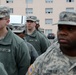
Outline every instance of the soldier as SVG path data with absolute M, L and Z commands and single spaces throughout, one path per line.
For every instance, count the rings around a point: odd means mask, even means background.
M 35 26 L 37 30 L 41 32 L 39 29 L 40 28 L 39 19 L 37 19 L 36 22 L 36 26 Z
M 33 45 L 28 42 L 25 40 L 25 42 L 27 45 L 28 46 L 31 59 L 30 65 L 31 64 L 36 60 L 36 58 L 39 56 L 36 50 L 33 46 Z M 25 30 L 12 30 L 13 32 L 24 40 L 24 36 L 26 35 L 25 32 Z
M 35 48 L 37 51 L 39 55 L 45 52 L 46 50 L 49 46 L 48 45 L 48 41 L 46 41 L 45 37 L 38 31 L 37 31 L 35 27 L 36 27 L 36 23 L 37 17 L 35 16 L 29 16 L 26 18 L 26 22 L 27 32 L 26 30 L 27 33 L 25 38 L 27 41 L 28 42 L 32 44 Z
M 76 12 L 70 12 L 64 11 L 62 12 L 61 12 L 59 16 L 60 16 L 59 19 L 58 24 L 57 22 L 58 27 L 57 38 L 58 38 L 58 42 L 54 42 L 48 49 L 47 51 L 37 58 L 37 60 L 30 66 L 28 70 L 27 75 L 76 75 L 76 35 L 75 37 L 76 33 Z
M 7 26 L 9 24 L 10 20 L 10 8 L 6 6 L 2 5 L 0 5 L 0 63 L 1 61 L 4 65 L 5 69 L 8 74 L 9 75 L 24 75 L 27 71 L 30 64 L 30 56 L 28 50 L 28 48 L 24 41 L 19 37 L 12 32 Z

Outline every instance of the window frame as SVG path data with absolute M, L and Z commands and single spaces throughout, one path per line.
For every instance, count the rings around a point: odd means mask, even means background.
M 53 23 L 53 19 L 49 18 L 46 18 L 45 20 L 45 24 L 47 25 L 51 24 L 50 25 Z
M 33 0 L 26 0 L 26 3 L 33 3 Z
M 10 8 L 10 13 L 13 13 L 13 8 Z
M 46 37 L 50 32 L 51 34 L 53 30 L 51 29 L 45 29 L 45 33 Z
M 74 0 L 66 0 L 66 2 L 74 2 Z
M 13 0 L 6 0 L 6 3 L 13 3 Z
M 45 8 L 45 12 L 46 14 L 50 14 L 53 13 L 53 8 Z
M 74 13 L 74 7 L 69 7 L 71 8 L 67 7 L 66 10 L 67 11 L 71 12 L 72 10 Z
M 33 14 L 33 8 L 26 8 L 26 14 Z M 30 13 L 30 11 L 31 11 L 31 12 Z
M 53 0 L 45 0 L 46 3 L 53 3 Z

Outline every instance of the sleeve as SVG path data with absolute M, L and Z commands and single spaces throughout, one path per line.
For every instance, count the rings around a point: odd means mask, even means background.
M 18 75 L 23 75 L 27 72 L 28 68 L 30 65 L 30 57 L 29 50 L 25 42 L 23 42 L 19 45 L 19 49 L 18 47 L 19 51 L 16 53 L 18 53 L 17 56 L 17 61 L 18 71 Z
M 3 64 L 0 62 L 0 75 L 8 75 L 5 69 Z
M 44 53 L 38 57 L 35 61 L 29 68 L 26 74 L 27 75 L 41 75 L 42 68 L 42 64 L 44 59 Z
M 47 42 L 45 38 L 45 37 L 42 36 L 40 40 L 41 50 L 43 54 L 47 49 L 49 47 Z
M 31 46 L 31 64 L 35 61 L 38 56 L 39 56 L 36 50 L 33 46 L 32 44 Z

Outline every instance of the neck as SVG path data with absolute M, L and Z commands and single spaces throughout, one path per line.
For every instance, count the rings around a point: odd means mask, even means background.
M 0 39 L 5 37 L 7 33 L 8 32 L 6 28 L 5 28 L 1 30 L 0 31 Z
M 35 27 L 34 29 L 27 29 L 27 34 L 31 34 L 35 31 Z
M 72 57 L 76 57 L 76 49 L 66 49 L 60 48 L 63 53 L 64 54 Z

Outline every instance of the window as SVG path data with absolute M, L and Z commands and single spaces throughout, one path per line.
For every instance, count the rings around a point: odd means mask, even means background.
M 66 0 L 66 2 L 74 2 L 74 0 Z
M 52 19 L 45 19 L 45 24 L 52 24 Z
M 13 0 L 6 0 L 6 3 L 13 3 Z
M 70 12 L 74 11 L 74 8 L 66 8 L 66 11 L 70 11 Z
M 53 8 L 45 8 L 45 13 L 49 14 L 52 13 L 53 13 Z
M 33 3 L 33 0 L 26 0 L 26 3 Z
M 53 3 L 53 0 L 45 0 L 46 3 Z
M 33 8 L 26 8 L 26 14 L 33 14 Z
M 47 34 L 52 33 L 52 29 L 45 29 L 45 35 L 49 35 Z
M 13 13 L 13 8 L 10 8 L 10 13 Z

